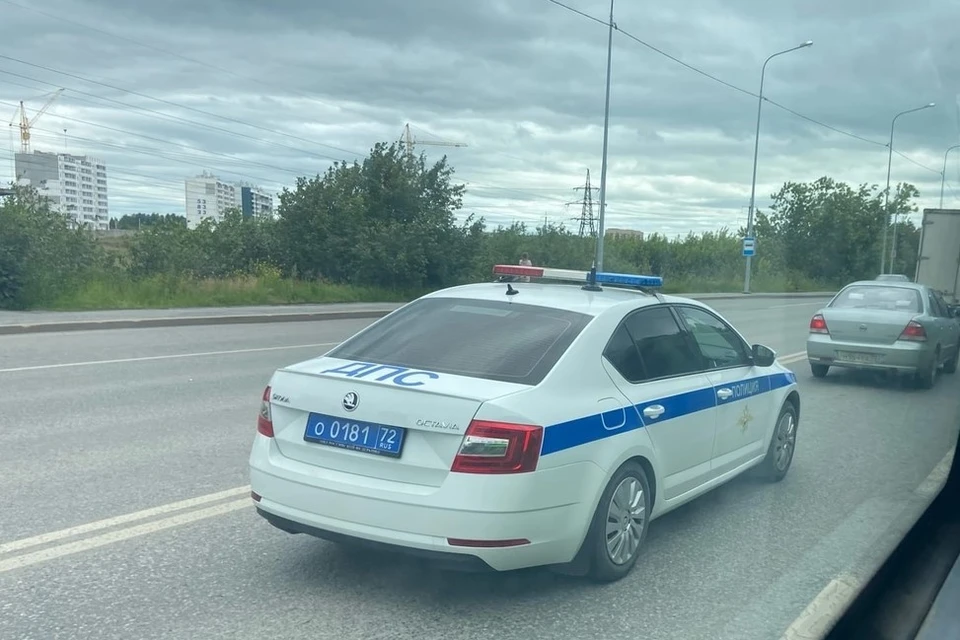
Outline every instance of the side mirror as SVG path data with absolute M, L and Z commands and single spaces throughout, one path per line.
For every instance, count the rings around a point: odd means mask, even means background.
M 951 307 L 951 316 L 956 317 L 960 318 L 960 305 L 955 306 Z
M 764 367 L 772 366 L 776 360 L 776 352 L 766 346 L 759 344 L 754 344 L 751 349 L 753 361 L 755 366 Z

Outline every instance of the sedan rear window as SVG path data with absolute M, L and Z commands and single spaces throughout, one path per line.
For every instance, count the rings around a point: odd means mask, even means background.
M 918 313 L 922 311 L 923 307 L 919 292 L 915 289 L 906 287 L 865 285 L 866 286 L 852 286 L 843 290 L 829 306 L 835 308 L 854 308 L 875 309 Z
M 427 298 L 412 303 L 340 345 L 329 353 L 330 357 L 419 369 L 492 380 L 535 385 L 543 379 L 593 316 L 563 310 L 515 303 L 449 298 Z

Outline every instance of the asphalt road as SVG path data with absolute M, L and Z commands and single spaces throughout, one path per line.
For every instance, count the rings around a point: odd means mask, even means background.
M 243 489 L 260 393 L 274 368 L 321 353 L 368 321 L 315 322 L 56 333 L 0 336 L 0 639 L 111 638 L 335 638 L 502 639 L 561 638 L 777 638 L 832 579 L 866 567 L 884 540 L 907 524 L 921 486 L 955 443 L 960 414 L 960 376 L 944 376 L 931 392 L 867 377 L 833 372 L 826 380 L 814 380 L 803 360 L 790 365 L 799 375 L 803 401 L 797 452 L 790 475 L 778 485 L 740 478 L 653 523 L 644 555 L 633 574 L 617 584 L 600 586 L 538 570 L 496 575 L 447 574 L 416 562 L 379 555 L 361 555 L 321 541 L 277 532 L 255 515 Z M 802 352 L 808 319 L 818 300 L 719 300 L 713 305 L 753 340 L 775 348 L 782 357 Z M 198 497 L 178 511 L 165 505 Z M 121 515 L 153 509 L 125 522 Z

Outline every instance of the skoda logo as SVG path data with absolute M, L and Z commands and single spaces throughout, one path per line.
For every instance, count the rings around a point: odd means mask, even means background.
M 343 397 L 342 404 L 343 408 L 347 411 L 354 411 L 359 404 L 359 397 L 357 393 L 353 392 L 349 392 Z

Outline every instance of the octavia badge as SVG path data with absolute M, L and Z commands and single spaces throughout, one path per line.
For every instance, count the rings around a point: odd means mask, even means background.
M 348 392 L 344 397 L 342 401 L 343 408 L 347 411 L 354 411 L 359 404 L 359 395 L 355 392 Z

